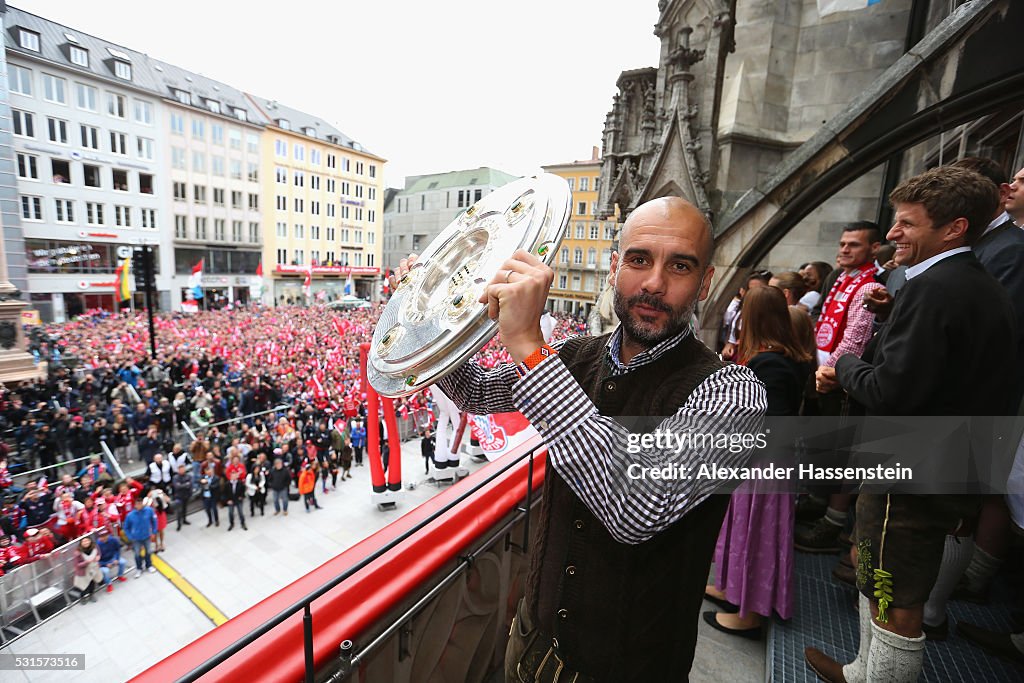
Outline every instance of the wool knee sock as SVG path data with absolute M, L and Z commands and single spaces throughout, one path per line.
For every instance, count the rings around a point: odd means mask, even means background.
M 860 594 L 858 604 L 859 635 L 860 639 L 858 654 L 854 661 L 842 667 L 843 675 L 848 683 L 867 683 L 866 672 L 872 638 L 870 602 L 866 596 Z
M 893 633 L 882 628 L 872 621 L 873 632 L 866 675 L 868 681 L 892 683 L 916 683 L 923 668 L 923 659 L 926 638 L 923 634 L 915 639 Z
M 828 521 L 836 526 L 842 527 L 845 525 L 848 515 L 847 511 L 840 511 L 836 510 L 831 507 L 827 507 L 824 518 Z
M 980 547 L 976 547 L 969 565 L 965 573 L 968 587 L 972 592 L 980 592 L 986 589 L 991 580 L 999 570 L 1003 562 L 1002 559 L 994 557 Z
M 938 576 L 924 607 L 924 623 L 930 626 L 940 626 L 946 619 L 946 606 L 949 598 L 968 565 L 975 550 L 973 538 L 947 535 L 941 564 Z

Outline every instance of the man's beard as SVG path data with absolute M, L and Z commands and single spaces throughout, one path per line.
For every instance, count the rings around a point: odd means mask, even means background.
M 640 344 L 646 348 L 650 348 L 678 334 L 689 325 L 696 308 L 696 300 L 675 310 L 658 297 L 643 292 L 628 299 L 624 298 L 618 289 L 614 289 L 613 308 L 622 325 L 624 333 L 632 340 Z M 667 321 L 660 330 L 635 318 L 631 308 L 639 304 L 668 313 Z

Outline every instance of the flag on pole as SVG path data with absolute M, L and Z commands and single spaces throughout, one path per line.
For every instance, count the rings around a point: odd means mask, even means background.
M 302 288 L 305 297 L 308 299 L 310 298 L 312 293 L 311 289 L 312 279 L 312 266 L 310 265 L 307 269 L 305 279 Z
M 882 0 L 817 0 L 819 16 L 824 17 L 836 13 L 863 9 L 872 5 L 879 4 Z
M 351 271 L 350 269 L 344 286 L 344 295 L 354 295 L 354 285 Z
M 253 301 L 262 302 L 264 281 L 263 276 L 262 259 L 258 264 L 254 278 L 250 287 L 250 297 Z
M 131 299 L 130 278 L 131 258 L 128 256 L 116 270 L 116 290 L 119 302 Z
M 204 259 L 201 258 L 199 262 L 192 267 L 192 272 L 188 284 L 192 298 L 197 300 L 203 298 L 202 280 L 203 266 Z

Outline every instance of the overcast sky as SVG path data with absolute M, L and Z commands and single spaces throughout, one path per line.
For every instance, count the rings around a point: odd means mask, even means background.
M 612 103 L 616 80 L 621 70 L 657 65 L 659 44 L 652 30 L 658 14 L 656 0 L 590 0 L 584 3 L 553 0 L 444 0 L 408 1 L 294 0 L 274 3 L 231 0 L 185 0 L 131 3 L 120 0 L 19 0 L 8 4 L 323 118 L 386 160 L 386 183 L 400 187 L 405 176 L 487 166 L 518 174 L 533 174 L 541 165 L 589 158 L 593 145 L 600 146 L 604 118 Z

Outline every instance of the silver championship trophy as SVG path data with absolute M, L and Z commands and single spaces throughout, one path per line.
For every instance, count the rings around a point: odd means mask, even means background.
M 381 396 L 395 398 L 416 392 L 438 381 L 476 353 L 497 333 L 498 325 L 488 317 L 487 306 L 478 302 L 487 283 L 491 281 L 504 261 L 520 248 L 528 251 L 549 265 L 553 262 L 571 214 L 572 193 L 565 179 L 548 173 L 511 182 L 481 199 L 448 225 L 417 259 L 411 270 L 398 283 L 374 330 L 367 370 L 368 381 Z

